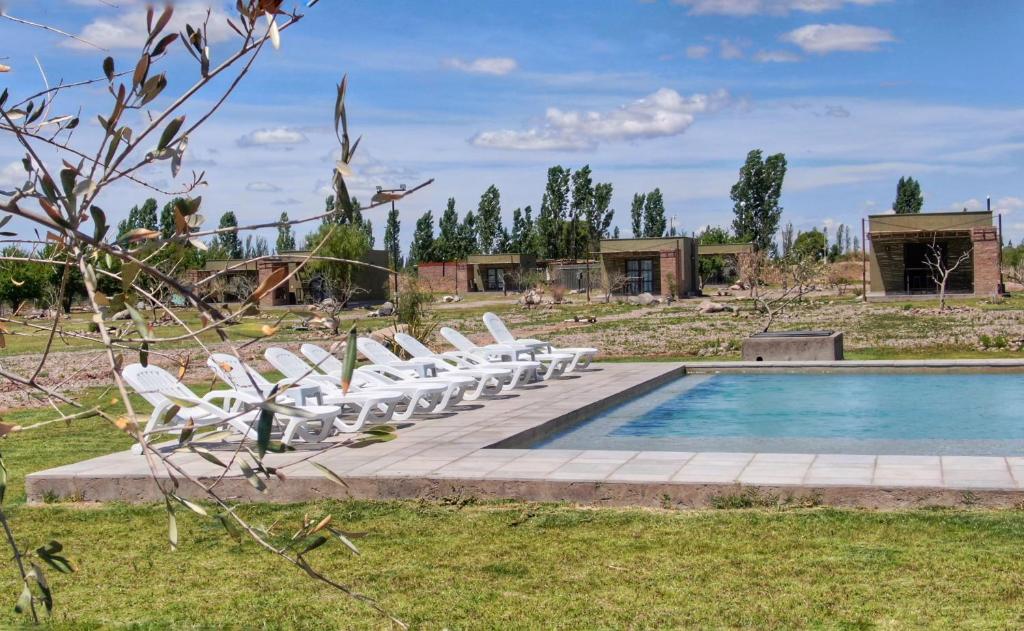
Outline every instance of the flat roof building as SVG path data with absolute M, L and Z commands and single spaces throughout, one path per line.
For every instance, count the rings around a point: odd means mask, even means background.
M 1000 254 L 999 236 L 993 224 L 992 211 L 975 212 L 942 212 L 911 214 L 885 214 L 868 216 L 868 224 L 870 283 L 869 298 L 938 293 L 938 286 L 927 260 L 938 255 L 944 267 L 952 267 L 965 252 L 968 256 L 950 273 L 946 287 L 946 293 L 984 296 L 997 294 L 1001 290 L 999 262 Z
M 700 295 L 697 241 L 689 237 L 665 237 L 661 238 L 605 239 L 600 241 L 600 257 L 603 275 L 606 281 L 611 274 L 621 275 L 626 285 L 618 291 L 629 295 L 635 295 L 643 293 L 666 296 L 674 294 L 678 297 Z

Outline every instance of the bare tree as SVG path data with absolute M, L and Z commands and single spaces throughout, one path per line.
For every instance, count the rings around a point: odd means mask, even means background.
M 971 259 L 973 248 L 968 248 L 959 255 L 956 260 L 951 263 L 947 260 L 945 248 L 933 238 L 924 261 L 930 272 L 932 279 L 939 291 L 939 309 L 943 312 L 946 308 L 946 289 L 949 278 L 960 266 Z
M 601 285 L 605 295 L 605 303 L 609 303 L 615 292 L 620 291 L 628 285 L 629 279 L 624 273 L 616 270 L 612 270 L 601 276 Z
M 765 255 L 762 251 L 757 250 L 750 252 L 745 252 L 738 255 L 737 260 L 739 273 L 741 281 L 747 285 L 749 289 L 751 298 L 757 299 L 759 286 L 764 282 L 764 278 L 768 261 Z

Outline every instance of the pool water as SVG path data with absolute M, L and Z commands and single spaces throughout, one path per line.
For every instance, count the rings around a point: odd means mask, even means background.
M 1024 373 L 921 374 L 917 373 L 814 373 L 774 374 L 689 375 L 605 412 L 534 446 L 543 448 L 818 453 L 980 455 L 1024 455 Z

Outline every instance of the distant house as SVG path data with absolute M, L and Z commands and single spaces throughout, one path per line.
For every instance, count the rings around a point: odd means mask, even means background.
M 199 283 L 220 302 L 235 302 L 245 300 L 258 285 L 278 269 L 293 271 L 309 253 L 304 251 L 293 251 L 253 260 L 221 259 L 208 259 L 202 269 L 191 270 L 189 281 L 194 284 Z M 261 299 L 260 306 L 308 304 L 318 302 L 326 297 L 323 279 L 315 275 L 304 274 L 300 272 Z M 387 297 L 388 271 L 362 266 L 352 266 L 352 282 L 362 290 L 352 300 L 382 300 Z M 373 265 L 386 268 L 388 264 L 387 252 L 380 250 L 371 250 L 366 253 L 362 260 Z M 201 281 L 217 274 L 217 283 Z
M 992 211 L 976 212 L 941 212 L 899 215 L 893 214 L 870 215 L 868 219 L 870 286 L 868 298 L 935 294 L 938 290 L 933 274 L 925 260 L 937 249 L 946 267 L 953 265 L 964 252 L 969 252 L 969 257 L 950 274 L 946 289 L 947 293 L 986 296 L 1000 292 L 1000 253 L 999 236 L 993 224 Z
M 630 295 L 648 293 L 667 296 L 674 291 L 678 297 L 700 295 L 699 282 L 698 245 L 695 239 L 688 237 L 667 237 L 663 238 L 606 239 L 600 241 L 600 256 L 603 275 L 618 274 L 625 280 L 625 286 L 616 292 Z
M 471 255 L 464 261 L 422 262 L 417 265 L 417 274 L 434 292 L 457 293 L 472 291 L 519 291 L 522 287 L 524 276 L 536 271 L 538 263 L 535 257 L 526 254 L 508 253 L 506 254 L 481 254 Z

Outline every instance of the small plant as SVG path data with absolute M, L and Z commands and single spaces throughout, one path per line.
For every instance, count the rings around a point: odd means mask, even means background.
M 567 292 L 565 286 L 559 283 L 555 283 L 551 285 L 551 291 L 553 302 L 556 304 L 561 304 Z

